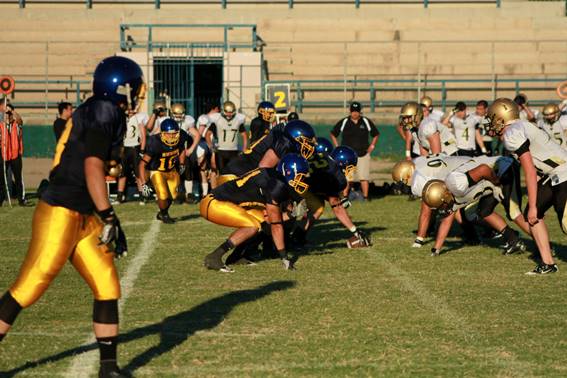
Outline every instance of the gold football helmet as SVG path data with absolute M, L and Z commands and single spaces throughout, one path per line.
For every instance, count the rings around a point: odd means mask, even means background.
M 416 102 L 407 102 L 401 109 L 399 119 L 400 125 L 402 125 L 405 129 L 409 129 L 414 127 L 418 127 L 423 119 L 423 111 L 420 105 Z
M 430 109 L 431 109 L 433 105 L 433 101 L 431 97 L 427 96 L 423 96 L 420 101 L 420 104 Z
M 172 116 L 176 121 L 180 122 L 184 121 L 185 117 L 185 108 L 183 104 L 179 103 L 176 103 L 171 106 L 171 112 Z
M 111 177 L 116 178 L 120 177 L 122 173 L 122 166 L 118 161 L 114 160 L 111 160 L 106 162 L 105 166 L 106 170 L 106 174 Z
M 561 111 L 558 105 L 554 103 L 549 103 L 544 106 L 542 110 L 542 114 L 544 119 L 547 123 L 552 124 L 556 122 L 559 118 L 561 114 Z
M 395 164 L 394 168 L 393 166 L 392 177 L 395 183 L 401 182 L 408 185 L 415 170 L 415 165 L 412 161 L 404 160 Z
M 154 102 L 153 110 L 159 110 L 160 114 L 162 112 L 165 112 L 166 108 L 166 106 L 165 102 L 161 100 L 158 100 Z
M 448 189 L 445 183 L 441 180 L 429 180 L 425 185 L 422 192 L 422 199 L 426 205 L 433 209 L 437 209 L 446 211 L 451 210 L 455 202 L 454 196 Z
M 231 120 L 234 116 L 236 112 L 236 107 L 234 103 L 230 101 L 227 101 L 223 103 L 223 107 L 222 109 L 223 115 L 227 120 Z
M 486 126 L 488 128 L 489 134 L 501 135 L 505 126 L 509 124 L 513 121 L 519 119 L 519 109 L 517 104 L 513 101 L 507 98 L 499 98 L 492 103 L 488 109 L 486 117 L 487 121 Z

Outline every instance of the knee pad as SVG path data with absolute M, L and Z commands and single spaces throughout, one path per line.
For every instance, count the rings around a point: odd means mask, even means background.
M 97 323 L 108 324 L 118 324 L 119 320 L 118 309 L 118 300 L 96 300 L 95 298 L 93 308 L 93 321 Z
M 22 308 L 22 307 L 12 296 L 8 290 L 0 299 L 0 320 L 1 320 L 10 325 L 12 325 Z

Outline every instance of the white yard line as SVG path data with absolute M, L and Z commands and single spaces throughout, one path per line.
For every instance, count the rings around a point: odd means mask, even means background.
M 424 307 L 437 314 L 439 319 L 445 323 L 461 337 L 466 344 L 475 340 L 482 339 L 482 332 L 472 327 L 466 316 L 451 309 L 444 299 L 432 293 L 416 279 L 397 265 L 387 260 L 387 258 L 373 251 L 369 251 L 368 256 L 379 259 L 379 261 L 387 265 L 386 273 L 397 279 L 403 288 L 415 295 Z M 497 348 L 491 348 L 493 353 L 493 360 L 502 367 L 504 376 L 522 376 L 534 366 L 528 361 L 518 360 L 513 352 L 507 350 L 506 346 L 503 346 L 500 351 L 500 356 L 498 356 Z M 500 357 L 505 350 L 506 358 Z
M 137 278 L 141 269 L 154 251 L 161 224 L 158 220 L 152 222 L 150 227 L 143 236 L 142 242 L 138 250 L 130 255 L 131 260 L 127 268 L 126 272 L 121 279 L 121 288 L 122 294 L 119 303 L 119 310 L 121 314 L 124 305 L 126 301 L 133 289 Z M 93 374 L 95 370 L 99 355 L 98 348 L 93 350 L 77 355 L 73 360 L 65 375 L 67 377 L 87 377 Z M 84 342 L 83 345 L 87 345 L 95 343 L 94 335 L 90 335 Z

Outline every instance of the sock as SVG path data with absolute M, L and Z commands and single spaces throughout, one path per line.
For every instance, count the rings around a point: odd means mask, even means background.
M 208 193 L 208 188 L 209 186 L 207 182 L 203 182 L 205 183 L 201 183 L 202 195 L 203 197 L 207 195 Z
M 116 365 L 117 353 L 117 336 L 112 336 L 114 337 L 109 337 L 97 338 L 98 347 L 99 347 L 101 365 L 106 364 L 110 365 L 112 364 Z
M 505 239 L 508 243 L 509 244 L 513 243 L 513 242 L 517 241 L 518 237 L 518 236 L 515 231 L 508 226 L 506 226 L 501 232 Z
M 193 195 L 193 182 L 192 180 L 190 181 L 184 181 L 184 185 L 186 194 L 187 196 L 192 195 Z
M 164 209 L 161 209 L 159 210 L 161 215 L 163 216 L 167 216 L 168 214 L 168 208 Z
M 211 253 L 211 255 L 214 255 L 220 257 L 221 259 L 223 255 L 233 248 L 234 248 L 234 245 L 228 238 L 224 243 L 219 246 L 216 250 Z
M 0 340 L 1 342 L 4 338 L 6 334 L 0 334 Z

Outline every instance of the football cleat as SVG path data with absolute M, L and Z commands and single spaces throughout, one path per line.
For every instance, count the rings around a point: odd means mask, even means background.
M 517 252 L 521 253 L 525 251 L 526 247 L 522 240 L 518 238 L 514 242 L 510 243 L 506 243 L 503 247 L 503 255 L 509 255 L 513 254 Z
M 118 366 L 108 367 L 101 365 L 98 376 L 100 377 L 98 378 L 129 378 L 133 376 L 128 372 L 120 369 L 119 370 Z
M 440 255 L 440 250 L 435 248 L 431 248 L 431 255 L 429 256 L 434 257 L 436 257 Z
M 425 241 L 421 239 L 417 239 L 417 237 L 414 241 L 413 245 L 412 243 L 412 248 L 421 248 L 425 243 Z
M 558 268 L 556 264 L 539 264 L 531 271 L 524 273 L 527 275 L 541 275 L 558 272 Z
M 161 212 L 158 212 L 156 218 L 156 219 L 161 221 L 166 224 L 171 224 L 175 223 L 175 220 L 169 216 L 169 214 L 162 215 Z
M 295 270 L 295 267 L 292 261 L 287 258 L 283 258 L 285 259 L 281 259 L 282 264 L 285 270 Z
M 219 271 L 225 273 L 230 273 L 234 272 L 234 270 L 223 263 L 221 257 L 217 255 L 216 255 L 214 251 L 213 253 L 207 255 L 204 260 L 204 265 L 207 269 Z

